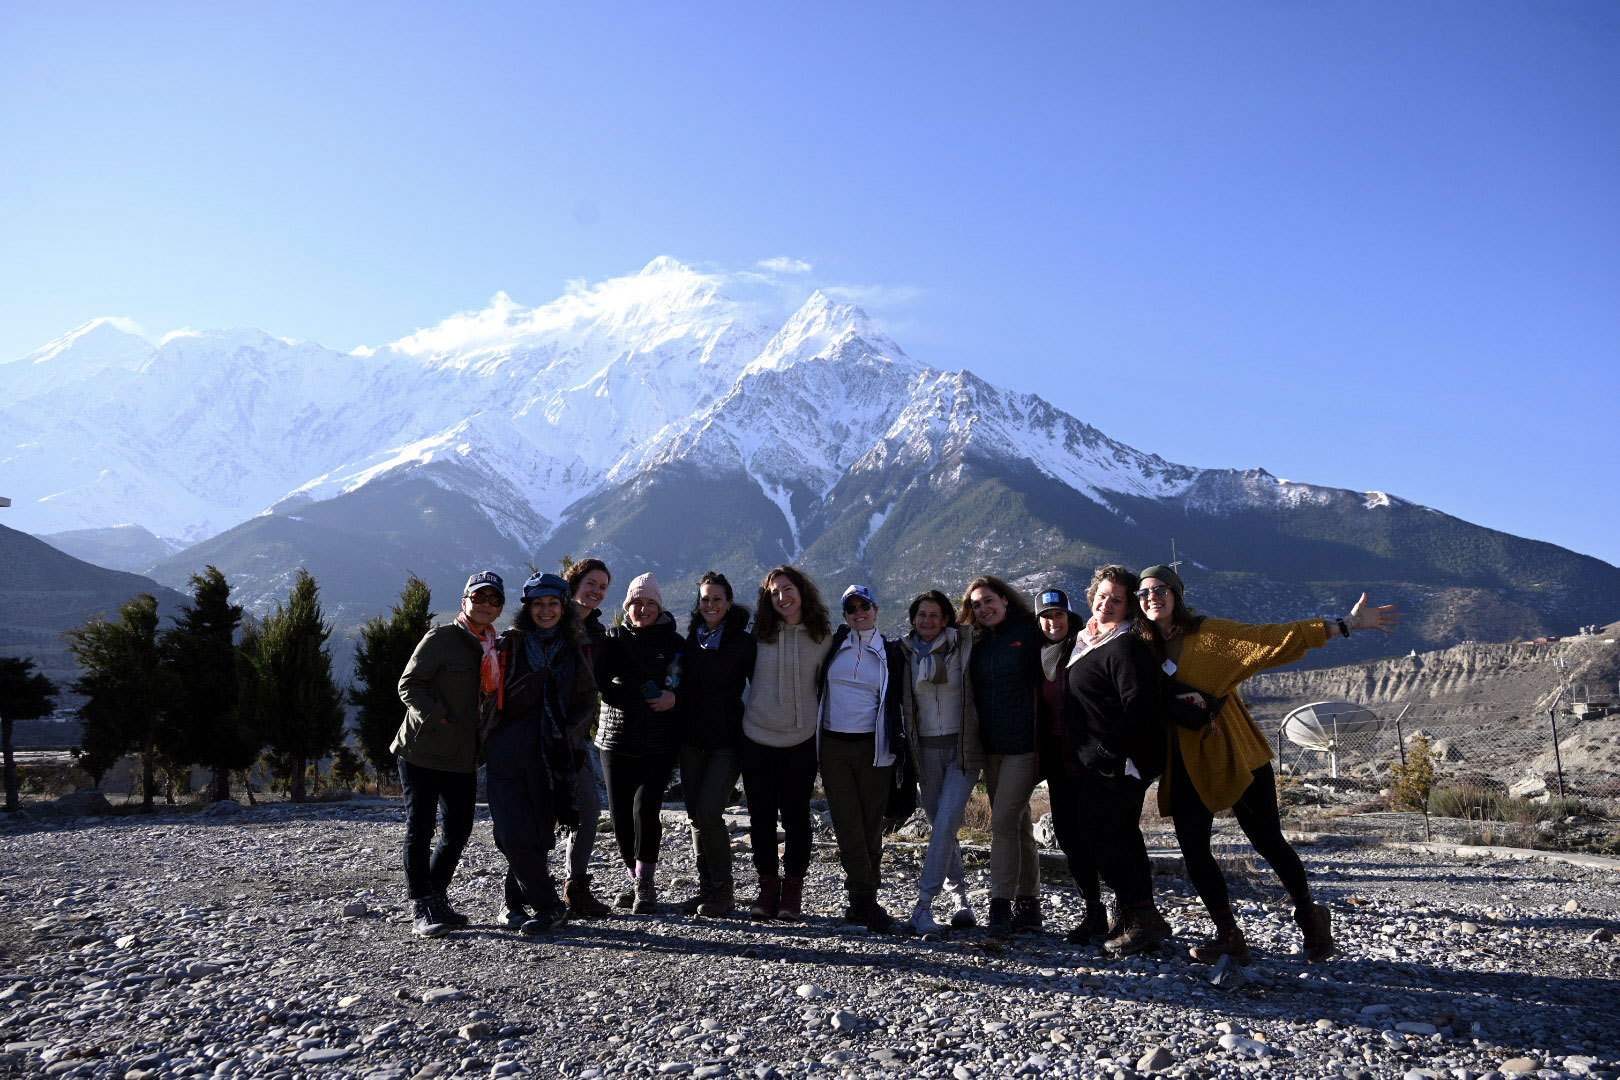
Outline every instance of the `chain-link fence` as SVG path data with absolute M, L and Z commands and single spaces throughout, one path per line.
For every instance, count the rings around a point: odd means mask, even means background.
M 1279 794 L 1289 831 L 1414 841 L 1437 840 L 1519 847 L 1575 848 L 1609 853 L 1620 839 L 1620 710 L 1597 706 L 1552 714 L 1532 701 L 1470 705 L 1425 703 L 1379 707 L 1380 726 L 1340 740 L 1335 754 L 1290 743 L 1283 731 L 1282 715 L 1257 719 L 1275 751 Z M 1229 812 L 1216 817 L 1216 852 L 1238 860 L 1253 854 Z M 1172 823 L 1158 815 L 1151 791 L 1141 824 L 1150 843 L 1174 848 Z M 1402 791 L 1397 767 L 1414 767 L 1425 752 L 1433 769 L 1431 781 Z

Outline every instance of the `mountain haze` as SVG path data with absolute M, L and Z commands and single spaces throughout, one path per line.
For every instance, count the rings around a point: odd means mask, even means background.
M 253 330 L 182 332 L 154 345 L 102 319 L 0 369 L 0 422 L 17 435 L 0 448 L 14 501 L 38 533 L 80 532 L 131 523 L 190 546 L 149 566 L 156 580 L 178 586 L 205 563 L 220 566 L 254 608 L 284 595 L 297 566 L 317 574 L 330 614 L 349 624 L 386 606 L 411 571 L 425 576 L 446 608 L 470 569 L 492 566 L 515 580 L 568 554 L 602 554 L 621 580 L 650 568 L 681 611 L 698 574 L 724 569 L 749 603 L 760 573 L 776 561 L 801 561 L 832 594 L 852 580 L 873 583 L 891 624 L 915 591 L 937 585 L 955 592 L 978 571 L 998 571 L 1031 590 L 1052 580 L 1078 590 L 1099 561 L 1163 562 L 1174 538 L 1194 606 L 1234 617 L 1266 620 L 1345 610 L 1363 586 L 1409 611 L 1408 632 L 1393 640 L 1350 642 L 1335 658 L 1571 630 L 1620 610 L 1620 568 L 1557 547 L 1496 532 L 1380 492 L 1351 492 L 1280 479 L 1263 470 L 1202 470 L 1129 447 L 1034 395 L 1003 390 L 969 371 L 939 371 L 909 356 L 859 309 L 818 293 L 778 327 L 727 296 L 719 279 L 661 257 L 642 270 L 528 309 L 504 296 L 384 347 L 345 354 Z

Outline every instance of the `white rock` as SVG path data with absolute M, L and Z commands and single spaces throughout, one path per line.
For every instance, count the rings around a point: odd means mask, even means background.
M 1275 1052 L 1275 1048 L 1263 1042 L 1231 1033 L 1220 1036 L 1219 1043 L 1221 1048 L 1240 1056 L 1256 1059 L 1271 1057 Z

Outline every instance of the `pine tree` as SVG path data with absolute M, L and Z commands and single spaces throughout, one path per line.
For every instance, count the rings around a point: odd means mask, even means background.
M 348 692 L 348 703 L 356 709 L 358 742 L 379 779 L 395 773 L 394 755 L 389 748 L 407 713 L 399 694 L 398 681 L 414 649 L 432 625 L 431 594 L 428 585 L 416 575 L 410 574 L 398 602 L 386 617 L 374 616 L 362 626 L 356 655 L 354 681 Z
M 143 810 L 152 810 L 155 787 L 156 741 L 160 706 L 165 697 L 165 674 L 159 665 L 157 647 L 157 603 L 154 597 L 143 593 L 124 604 L 115 623 L 96 616 L 80 629 L 69 632 L 70 648 L 82 672 L 71 688 L 88 699 L 80 710 L 82 728 L 79 761 L 99 785 L 102 775 L 125 753 L 136 752 L 142 760 Z
M 171 679 L 172 693 L 163 706 L 158 743 L 167 758 L 182 767 L 200 763 L 214 773 L 214 800 L 230 799 L 230 771 L 248 767 L 257 759 L 261 741 L 254 723 L 244 724 L 236 708 L 239 691 L 235 637 L 244 609 L 230 603 L 230 586 L 221 571 L 211 565 L 190 577 L 193 600 L 159 639 L 159 655 Z
M 334 680 L 328 641 L 332 632 L 320 608 L 318 585 L 308 571 L 300 568 L 286 604 L 277 603 L 276 611 L 265 621 L 257 649 L 256 709 L 268 746 L 289 758 L 292 774 L 292 801 L 301 802 L 305 799 L 307 766 L 342 745 L 345 714 L 342 694 Z
M 50 713 L 57 688 L 48 678 L 34 670 L 34 661 L 29 657 L 0 658 L 0 745 L 3 749 L 5 808 L 9 812 L 18 809 L 19 786 L 13 747 L 14 721 L 40 718 Z

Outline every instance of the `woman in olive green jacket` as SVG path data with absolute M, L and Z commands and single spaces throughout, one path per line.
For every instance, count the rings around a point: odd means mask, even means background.
M 497 673 L 493 654 L 497 638 L 493 624 L 504 608 L 504 585 L 498 574 L 487 571 L 470 576 L 464 591 L 461 612 L 452 623 L 431 628 L 416 647 L 401 676 L 398 690 L 407 712 L 390 748 L 396 755 L 407 812 L 403 859 L 409 897 L 414 906 L 413 934 L 432 938 L 470 921 L 448 904 L 447 890 L 473 826 L 480 736 L 480 689 L 488 659 L 491 674 Z M 429 854 L 435 830 L 435 819 L 442 806 L 442 825 L 438 847 Z

